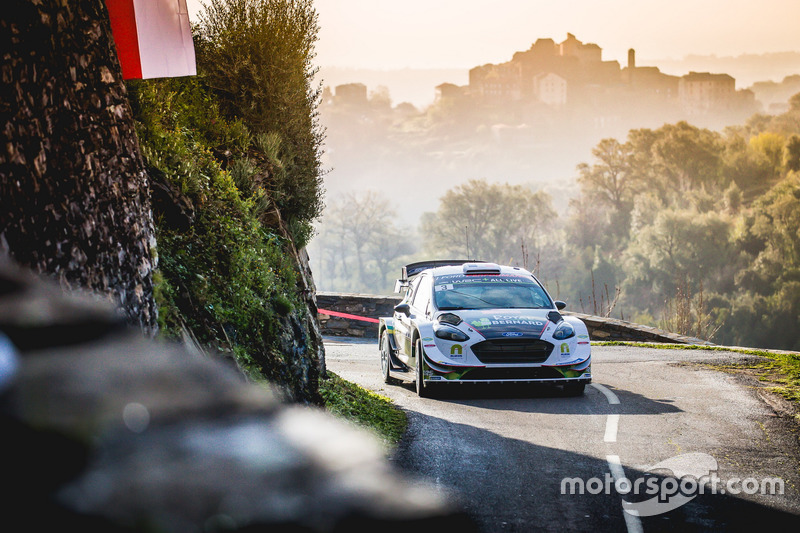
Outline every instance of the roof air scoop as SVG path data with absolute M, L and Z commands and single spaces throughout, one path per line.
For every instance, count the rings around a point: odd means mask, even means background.
M 493 263 L 465 263 L 463 266 L 463 271 L 465 275 L 499 275 L 501 272 L 500 266 Z

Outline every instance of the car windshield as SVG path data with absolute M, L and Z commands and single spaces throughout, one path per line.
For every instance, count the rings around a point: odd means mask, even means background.
M 516 308 L 552 308 L 553 304 L 543 288 L 531 278 L 522 276 L 502 275 L 468 275 L 457 274 L 436 277 L 434 287 L 434 300 L 438 310 Z

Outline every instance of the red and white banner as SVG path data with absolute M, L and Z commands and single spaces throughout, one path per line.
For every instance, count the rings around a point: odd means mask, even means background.
M 142 79 L 196 75 L 195 55 L 186 0 L 106 0 L 113 34 L 122 68 L 123 79 Z
M 344 313 L 323 309 L 318 309 L 318 314 L 346 318 L 354 320 L 364 321 L 374 323 L 379 323 L 379 320 L 374 318 L 366 317 Z

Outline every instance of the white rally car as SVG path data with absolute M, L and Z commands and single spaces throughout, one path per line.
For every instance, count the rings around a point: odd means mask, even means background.
M 579 318 L 559 314 L 566 304 L 553 300 L 535 276 L 521 268 L 474 261 L 430 261 L 406 265 L 396 287 L 397 292 L 405 291 L 405 297 L 394 309 L 394 316 L 379 318 L 379 330 L 381 367 L 384 379 L 388 384 L 394 377 L 415 382 L 419 396 L 428 396 L 433 386 L 440 383 L 473 383 L 520 382 L 559 384 L 569 393 L 580 395 L 591 380 L 591 346 L 587 328 Z

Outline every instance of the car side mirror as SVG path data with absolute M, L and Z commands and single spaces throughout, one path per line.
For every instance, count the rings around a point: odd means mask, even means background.
M 567 304 L 565 302 L 558 300 L 557 300 L 554 302 L 556 307 L 559 311 L 564 309 L 565 308 Z
M 408 289 L 409 285 L 408 280 L 402 279 L 397 279 L 395 285 L 394 292 L 399 293 L 403 291 Z
M 400 303 L 394 307 L 394 310 L 399 313 L 405 314 L 407 316 L 411 315 L 410 314 L 410 307 L 408 303 Z

